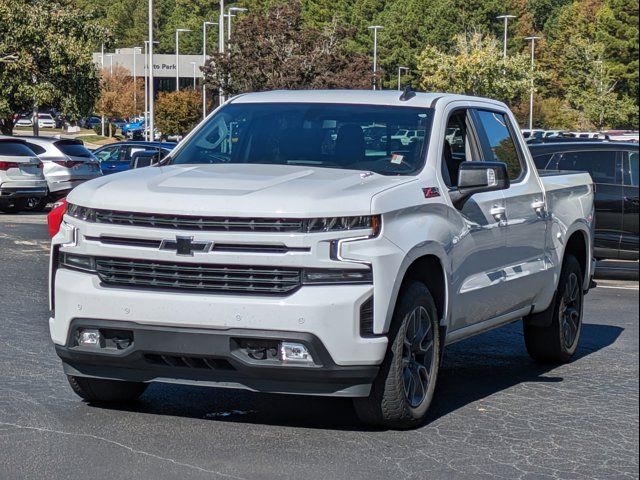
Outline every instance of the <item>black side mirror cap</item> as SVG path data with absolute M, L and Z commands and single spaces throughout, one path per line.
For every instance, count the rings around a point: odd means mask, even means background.
M 451 197 L 456 208 L 461 209 L 469 198 L 476 194 L 481 193 L 508 189 L 510 186 L 510 182 L 507 165 L 502 162 L 493 162 L 472 161 L 460 163 L 458 182 L 458 187 L 451 192 Z

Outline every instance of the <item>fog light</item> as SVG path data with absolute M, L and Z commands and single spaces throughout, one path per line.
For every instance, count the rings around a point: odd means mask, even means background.
M 300 343 L 282 342 L 280 345 L 280 360 L 284 362 L 301 363 L 308 363 L 313 364 L 314 362 L 313 358 L 306 346 Z
M 98 329 L 80 329 L 78 336 L 78 345 L 88 347 L 99 347 L 101 342 L 101 335 Z

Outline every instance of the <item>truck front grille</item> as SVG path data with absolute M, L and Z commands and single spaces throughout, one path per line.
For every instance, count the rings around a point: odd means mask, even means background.
M 251 232 L 285 232 L 294 233 L 303 231 L 303 219 L 253 218 L 211 217 L 154 214 L 100 210 L 96 210 L 96 222 L 105 224 L 182 230 L 189 231 Z
M 295 291 L 301 284 L 301 270 L 293 268 L 253 267 L 218 265 L 207 265 L 108 258 L 96 258 L 96 269 L 100 279 L 105 285 L 123 286 L 148 289 L 204 291 L 211 292 L 283 295 Z

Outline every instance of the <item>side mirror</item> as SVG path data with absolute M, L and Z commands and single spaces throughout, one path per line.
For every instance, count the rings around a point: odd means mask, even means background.
M 457 190 L 451 191 L 451 197 L 456 208 L 461 209 L 469 198 L 478 193 L 509 189 L 510 185 L 510 181 L 507 166 L 504 162 L 478 162 L 464 162 L 460 164 Z

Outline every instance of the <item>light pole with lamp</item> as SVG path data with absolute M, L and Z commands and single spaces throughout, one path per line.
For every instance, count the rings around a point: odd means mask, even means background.
M 104 43 L 102 43 L 101 46 L 101 75 L 105 74 L 104 73 L 104 55 L 105 57 L 104 50 Z M 101 134 L 104 138 L 105 132 L 105 119 L 104 115 L 101 115 Z
M 249 9 L 241 7 L 230 7 L 226 10 L 228 12 L 226 16 L 227 20 L 227 33 L 226 31 L 227 39 L 227 48 L 230 48 L 231 34 L 232 18 L 235 17 L 234 12 L 240 13 L 245 12 Z
M 402 90 L 401 85 L 401 80 L 402 72 L 406 72 L 407 73 L 411 70 L 407 67 L 400 66 L 399 68 L 398 66 L 398 91 L 400 91 Z
M 508 25 L 508 21 L 517 17 L 514 15 L 505 14 L 497 17 L 497 19 L 505 20 L 504 21 L 503 46 L 503 58 L 506 59 L 507 57 L 507 45 Z
M 531 45 L 531 75 L 529 111 L 529 130 L 533 130 L 533 113 L 534 91 L 534 78 L 535 56 L 535 42 L 541 37 L 534 36 L 524 38 L 526 41 L 530 41 Z
M 138 114 L 137 113 L 137 70 L 136 59 L 138 54 L 140 53 L 141 49 L 140 47 L 133 47 L 133 81 L 134 87 L 133 91 L 134 109 L 134 115 Z
M 377 51 L 378 35 L 378 31 L 385 27 L 377 25 L 368 27 L 371 31 L 372 29 L 374 33 L 373 61 L 373 90 L 377 90 Z
M 153 72 L 154 68 L 153 51 L 154 40 L 153 39 L 153 0 L 148 0 L 148 48 L 149 60 L 148 64 L 149 66 L 148 76 L 149 74 L 148 89 L 149 87 L 148 98 L 149 106 L 148 115 L 149 121 L 147 125 L 145 122 L 145 130 L 148 130 L 149 140 L 154 140 L 154 87 Z
M 225 5 L 224 0 L 219 0 L 220 3 L 219 8 L 220 6 L 218 25 L 218 41 L 219 53 L 223 54 L 225 50 L 225 36 L 224 32 L 225 28 L 224 23 L 225 14 L 224 13 Z M 219 89 L 219 101 L 220 105 L 224 103 L 225 99 L 222 88 L 221 86 Z
M 178 28 L 175 33 L 176 63 L 176 91 L 179 91 L 179 34 L 183 32 L 188 32 L 192 31 L 190 29 Z
M 145 74 L 144 79 L 144 95 L 145 93 L 144 102 L 144 120 L 145 124 L 144 137 L 147 141 L 147 130 L 146 128 L 149 124 L 149 84 L 148 80 L 150 73 L 151 68 L 149 61 L 148 47 L 149 41 L 145 39 L 144 44 L 144 58 L 145 56 L 144 70 Z M 158 44 L 158 41 L 154 41 L 153 44 Z
M 207 56 L 207 48 L 206 50 L 207 42 L 207 26 L 211 26 L 216 24 L 214 22 L 204 21 L 203 24 L 203 54 L 202 67 L 204 68 L 206 64 Z M 206 109 L 207 104 L 206 101 L 206 87 L 203 79 L 202 88 L 202 106 L 203 120 L 205 119 L 207 114 Z

